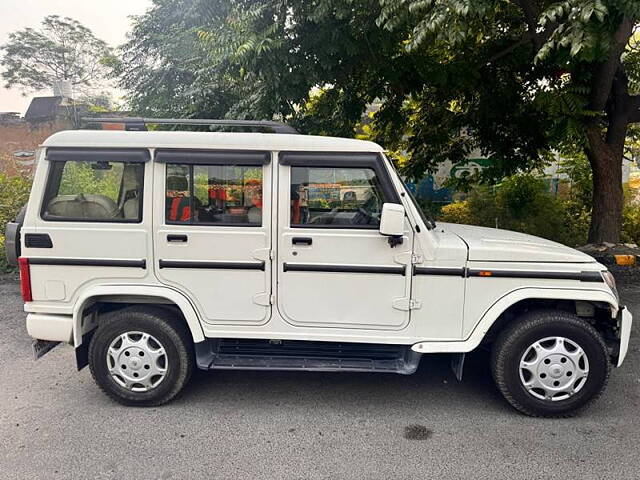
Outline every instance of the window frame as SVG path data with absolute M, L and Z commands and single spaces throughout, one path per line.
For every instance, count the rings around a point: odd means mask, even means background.
M 368 169 L 373 170 L 379 182 L 384 203 L 392 203 L 401 204 L 400 198 L 384 165 L 382 155 L 377 152 L 352 152 L 284 151 L 279 153 L 279 164 L 290 167 L 289 171 L 288 194 L 288 208 L 289 212 L 288 227 L 293 229 L 360 230 L 379 230 L 379 225 L 349 225 L 341 224 L 337 225 L 329 224 L 293 224 L 291 220 L 290 208 L 291 202 L 291 167 L 316 168 L 340 168 L 344 169 L 353 168 Z
M 144 216 L 144 199 L 146 164 L 150 161 L 151 157 L 148 149 L 98 148 L 48 147 L 44 159 L 49 163 L 47 171 L 46 184 L 40 207 L 40 219 L 46 222 L 61 222 L 94 223 L 139 224 L 143 222 Z M 138 217 L 134 219 L 117 218 L 99 219 L 85 219 L 74 217 L 51 216 L 46 213 L 48 202 L 57 195 L 64 171 L 64 166 L 69 162 L 100 162 L 123 163 L 123 174 L 121 180 L 121 189 L 124 178 L 124 169 L 127 164 L 142 164 L 143 166 L 140 176 L 140 197 Z M 63 167 L 58 168 L 61 163 Z
M 262 173 L 261 184 L 264 199 L 265 166 L 269 165 L 271 160 L 271 152 L 259 150 L 232 150 L 178 149 L 157 149 L 155 156 L 155 162 L 164 164 L 163 175 L 164 180 L 163 193 L 166 199 L 167 185 L 167 165 L 180 165 L 189 167 L 189 202 L 192 213 L 193 211 L 194 187 L 194 167 L 199 166 L 227 166 L 260 168 Z M 184 222 L 167 220 L 166 207 L 163 216 L 164 225 L 169 225 L 187 227 L 196 227 L 200 226 L 215 227 L 263 228 L 265 224 L 264 207 L 262 211 L 260 223 L 205 222 Z

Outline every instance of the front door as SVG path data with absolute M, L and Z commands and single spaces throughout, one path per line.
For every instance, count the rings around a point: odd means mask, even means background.
M 154 192 L 156 209 L 154 215 L 154 253 L 156 274 L 161 281 L 185 293 L 198 308 L 207 323 L 218 324 L 263 324 L 269 320 L 271 313 L 270 251 L 271 247 L 271 156 L 269 152 L 247 151 L 161 149 L 155 152 Z
M 378 231 L 383 202 L 400 203 L 380 155 L 373 153 L 357 153 L 280 152 L 279 156 L 278 259 L 278 310 L 285 320 L 294 326 L 384 330 L 402 330 L 409 324 L 410 270 L 413 234 L 407 221 L 402 244 L 394 247 Z

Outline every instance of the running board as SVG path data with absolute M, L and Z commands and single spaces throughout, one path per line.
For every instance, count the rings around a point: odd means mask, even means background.
M 398 345 L 280 340 L 220 339 L 209 339 L 195 345 L 198 368 L 207 370 L 222 369 L 257 370 L 290 370 L 335 372 L 339 371 L 350 372 L 382 372 L 403 374 L 407 375 L 416 372 L 422 355 L 411 350 L 410 346 Z

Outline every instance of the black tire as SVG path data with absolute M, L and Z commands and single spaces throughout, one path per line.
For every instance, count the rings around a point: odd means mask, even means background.
M 512 323 L 499 335 L 492 348 L 491 363 L 492 374 L 498 388 L 502 394 L 511 405 L 524 414 L 531 416 L 555 418 L 560 417 L 571 417 L 586 407 L 602 393 L 606 385 L 610 371 L 610 364 L 606 346 L 600 334 L 586 321 L 570 313 L 554 310 L 538 310 L 525 313 Z M 564 337 L 579 345 L 586 354 L 589 364 L 587 379 L 577 392 L 568 398 L 554 401 L 538 398 L 527 390 L 520 378 L 520 362 L 528 347 L 542 339 L 555 336 Z
M 91 340 L 89 351 L 89 364 L 92 375 L 98 386 L 112 399 L 122 404 L 130 406 L 157 406 L 170 401 L 179 393 L 189 380 L 194 368 L 193 344 L 190 333 L 180 319 L 170 311 L 159 307 L 149 306 L 133 306 L 109 313 L 102 317 L 99 325 Z M 150 334 L 159 342 L 166 352 L 166 374 L 157 385 L 146 391 L 133 391 L 117 383 L 109 371 L 107 360 L 107 352 L 111 343 L 120 335 L 132 331 L 142 332 Z

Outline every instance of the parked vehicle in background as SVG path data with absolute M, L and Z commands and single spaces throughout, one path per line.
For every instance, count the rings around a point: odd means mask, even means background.
M 573 414 L 597 397 L 605 387 L 611 365 L 620 366 L 627 353 L 632 317 L 620 304 L 612 275 L 589 256 L 559 244 L 524 234 L 471 226 L 433 223 L 418 207 L 379 145 L 359 140 L 296 135 L 284 126 L 274 128 L 285 133 L 231 133 L 143 131 L 68 131 L 55 134 L 43 144 L 24 220 L 7 226 L 7 244 L 19 263 L 28 330 L 40 355 L 58 341 L 74 346 L 79 369 L 88 364 L 98 385 L 112 398 L 127 405 L 159 405 L 172 399 L 185 385 L 194 369 L 259 369 L 386 372 L 408 374 L 415 372 L 424 353 L 451 353 L 457 377 L 462 377 L 464 354 L 482 346 L 491 349 L 491 369 L 499 390 L 514 407 L 528 415 L 556 417 Z

